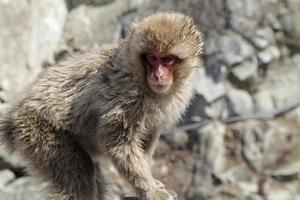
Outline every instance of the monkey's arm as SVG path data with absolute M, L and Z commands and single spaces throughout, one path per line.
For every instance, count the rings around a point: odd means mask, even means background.
M 165 190 L 161 188 L 157 184 L 156 180 L 152 176 L 151 170 L 147 162 L 146 156 L 143 152 L 138 143 L 134 141 L 129 144 L 121 144 L 119 143 L 109 147 L 107 151 L 115 165 L 121 174 L 136 188 L 137 192 L 141 195 L 147 200 L 171 200 L 173 199 L 169 193 Z
M 160 137 L 160 133 L 156 131 L 152 133 L 152 134 L 147 141 L 143 142 L 145 143 L 144 147 L 145 145 L 145 153 L 147 156 L 149 160 L 151 160 L 154 154 L 156 146 L 157 146 L 158 141 Z

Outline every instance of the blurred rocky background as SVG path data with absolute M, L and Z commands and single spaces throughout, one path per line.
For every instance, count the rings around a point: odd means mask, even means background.
M 180 200 L 300 200 L 300 76 L 300 0 L 114 0 L 0 0 L 0 115 L 20 95 L 20 91 L 33 80 L 41 70 L 55 64 L 76 52 L 82 52 L 108 42 L 116 42 L 126 34 L 132 22 L 142 16 L 161 10 L 176 10 L 192 16 L 203 32 L 205 37 L 204 67 L 199 70 L 198 79 L 195 83 L 197 95 L 182 121 L 178 127 L 163 134 L 152 167 L 155 176 L 178 193 Z M 2 148 L 0 154 L 0 200 L 43 200 L 40 192 L 46 184 L 37 183 L 24 169 L 24 161 L 16 156 L 7 155 Z M 129 185 L 121 179 L 109 161 L 102 160 L 109 185 L 108 200 L 121 200 L 124 194 L 133 194 Z

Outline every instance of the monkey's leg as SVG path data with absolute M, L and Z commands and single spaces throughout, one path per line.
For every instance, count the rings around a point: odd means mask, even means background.
M 46 121 L 35 115 L 26 113 L 25 117 L 20 119 L 19 121 L 18 144 L 19 151 L 30 161 L 30 167 L 34 174 L 50 182 L 48 199 L 53 200 L 96 200 L 96 190 L 95 165 L 87 153 L 80 148 L 70 133 L 58 130 L 52 126 Z M 98 197 L 98 200 L 103 198 Z
M 147 200 L 171 200 L 173 199 L 169 193 L 165 190 L 157 186 L 155 180 L 152 176 L 151 170 L 147 162 L 146 156 L 135 141 L 130 144 L 126 143 L 127 144 L 115 144 L 114 146 L 108 145 L 110 146 L 107 150 L 108 154 L 111 156 L 112 160 L 119 171 L 136 189 L 139 194 Z

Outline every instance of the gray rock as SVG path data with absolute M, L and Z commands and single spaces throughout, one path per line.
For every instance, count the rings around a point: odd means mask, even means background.
M 65 0 L 66 3 L 69 9 L 69 10 L 73 9 L 78 6 L 82 4 L 84 4 L 96 6 L 101 6 L 112 2 L 112 0 Z
M 27 1 L 23 1 L 13 0 L 9 1 L 1 0 L 0 3 L 0 46 L 7 49 L 0 51 L 0 88 L 6 91 L 12 91 L 9 93 L 9 98 L 12 98 L 12 94 L 20 90 L 21 87 L 26 83 L 29 76 L 29 72 L 26 67 L 27 59 L 28 49 L 30 45 L 30 16 L 29 14 L 30 6 Z
M 254 193 L 257 193 L 259 189 L 258 186 L 259 177 L 244 164 L 243 164 L 236 166 L 232 167 L 223 173 L 220 177 L 224 185 L 234 185 L 240 189 L 240 193 L 244 196 L 249 196 Z
M 295 39 L 298 39 L 300 38 L 300 30 L 299 25 L 300 21 L 300 15 L 299 11 L 300 5 L 299 1 L 295 0 L 288 0 L 287 3 L 288 9 L 285 10 L 284 14 L 281 14 L 281 18 L 280 19 L 283 26 L 283 28 L 287 34 L 289 36 Z M 298 40 L 294 40 L 296 41 Z
M 264 80 L 264 82 L 259 85 L 256 93 L 254 96 L 255 101 L 259 109 L 263 110 L 267 110 L 273 107 L 280 107 L 292 102 L 300 98 L 300 90 L 299 86 L 300 82 L 300 56 L 298 55 L 291 59 L 281 63 L 275 63 L 270 66 L 269 67 L 267 75 Z
M 49 0 L 41 1 L 37 0 L 27 1 L 10 0 L 10 1 L 0 0 L 0 29 L 2 30 L 0 34 L 0 45 L 6 48 L 6 50 L 0 52 L 0 63 L 1 67 L 0 72 L 0 88 L 7 93 L 8 99 L 12 99 L 15 93 L 20 91 L 26 84 L 32 80 L 41 69 L 41 64 L 46 60 L 51 60 L 52 56 L 58 45 L 62 32 L 67 11 L 64 2 L 60 0 Z
M 280 167 L 272 172 L 272 177 L 273 177 L 277 179 L 285 181 L 289 181 L 297 179 L 300 177 L 300 162 L 297 162 L 283 166 Z
M 262 124 L 255 121 L 249 121 L 245 125 L 241 131 L 244 132 L 242 139 L 242 155 L 248 165 L 254 170 L 259 173 L 269 174 L 273 171 L 267 166 L 276 166 L 278 162 L 281 158 L 285 151 L 292 148 L 292 144 L 287 138 L 291 137 L 290 132 L 289 126 L 284 123 L 276 122 L 271 121 L 265 124 Z
M 228 117 L 229 115 L 227 103 L 225 98 L 221 98 L 216 100 L 215 101 L 205 105 L 203 113 L 200 113 L 205 115 L 205 117 L 208 117 L 214 119 L 224 119 Z
M 41 191 L 46 187 L 46 183 L 38 184 L 36 180 L 31 177 L 23 177 L 17 179 L 5 187 L 0 189 L 0 199 L 7 200 L 5 199 L 14 200 L 41 200 L 45 199 Z
M 54 53 L 57 49 L 62 36 L 66 18 L 68 13 L 66 6 L 64 2 L 60 0 L 46 0 L 42 1 L 38 0 L 31 0 L 30 19 L 30 23 L 35 25 L 31 27 L 31 36 L 30 53 L 28 57 L 28 64 L 32 73 L 36 73 L 40 72 L 40 68 L 43 62 L 53 62 Z
M 268 91 L 264 90 L 257 92 L 254 96 L 255 105 L 257 110 L 266 111 L 270 111 L 274 109 L 275 108 L 273 95 Z
M 234 67 L 233 68 L 231 71 L 232 74 L 234 78 L 240 82 L 243 82 L 250 79 L 251 78 L 257 76 L 258 65 L 258 61 L 257 61 L 256 57 L 253 57 L 249 59 Z
M 12 181 L 16 178 L 14 173 L 11 171 L 7 169 L 3 170 L 1 170 L 0 173 L 0 188 L 4 188 L 8 183 Z
M 246 35 L 250 34 L 255 31 L 258 25 L 262 18 L 262 12 L 261 5 L 259 0 L 244 0 L 242 1 L 228 0 L 226 5 L 228 10 L 231 15 L 230 20 L 229 22 L 233 29 Z
M 0 117 L 2 113 L 6 113 L 5 112 L 9 107 L 9 105 L 8 104 L 0 103 Z
M 288 190 L 281 190 L 277 191 L 273 191 L 271 192 L 270 193 L 266 199 L 269 200 L 294 200 L 293 196 L 291 194 Z
M 239 115 L 251 113 L 254 111 L 254 105 L 251 97 L 249 93 L 243 90 L 233 89 L 228 92 L 226 97 L 227 99 L 229 111 L 230 116 L 231 115 Z
M 266 200 L 291 200 L 295 200 L 298 192 L 299 190 L 299 186 L 297 181 L 291 182 L 287 182 L 284 184 L 281 183 L 271 178 L 266 178 L 261 184 L 261 192 L 263 193 Z
M 258 194 L 254 193 L 255 194 L 249 194 L 251 195 L 247 196 L 246 200 L 264 200 L 264 197 Z
M 219 98 L 225 95 L 224 83 L 220 81 L 214 81 L 214 79 L 210 76 L 203 70 L 200 68 L 198 69 L 198 73 L 196 76 L 197 78 L 194 83 L 197 94 L 203 96 L 206 101 L 206 102 L 210 103 Z
M 212 188 L 213 186 L 213 181 L 212 177 L 213 175 L 217 177 L 223 172 L 226 163 L 225 154 L 224 138 L 225 132 L 225 127 L 223 123 L 218 122 L 214 122 L 207 125 L 198 130 L 200 144 L 199 145 L 199 150 L 201 153 L 199 160 L 196 165 L 196 169 L 194 178 L 193 183 L 194 187 L 190 188 L 189 192 L 191 196 L 207 196 Z
M 300 123 L 300 106 L 296 108 L 286 114 L 285 117 L 287 119 L 290 121 L 294 121 L 298 123 Z
M 118 30 L 118 17 L 124 12 L 131 8 L 133 2 L 129 0 L 121 1 L 123 0 L 118 0 L 114 2 L 100 7 L 94 7 L 85 5 L 81 5 L 71 11 L 68 17 L 65 27 L 64 42 L 70 46 L 76 49 L 86 50 L 95 46 L 97 46 L 103 43 L 112 42 L 115 34 Z M 100 19 L 106 19 L 104 20 L 98 20 Z
M 248 165 L 254 170 L 260 172 L 263 170 L 263 159 L 264 161 L 262 140 L 263 135 L 262 131 L 257 127 L 252 126 L 254 127 L 253 128 L 247 129 L 243 137 L 243 141 L 242 154 Z
M 263 49 L 267 47 L 276 42 L 275 37 L 274 31 L 269 27 L 262 27 L 264 28 L 257 29 L 254 37 L 251 38 L 251 40 L 256 47 L 260 49 Z
M 259 52 L 258 56 L 259 60 L 262 64 L 268 64 L 275 60 L 279 58 L 281 53 L 279 48 L 275 46 L 271 46 L 266 49 L 260 52 Z
M 228 32 L 228 34 L 220 37 L 218 45 L 216 48 L 221 50 L 222 54 L 223 54 L 225 63 L 229 66 L 240 63 L 245 60 L 252 57 L 254 53 L 254 50 L 252 46 L 238 34 L 232 32 Z
M 185 132 L 176 132 L 172 133 L 174 134 L 174 141 L 180 149 L 181 146 L 181 148 L 185 148 L 187 145 L 189 139 L 187 133 Z

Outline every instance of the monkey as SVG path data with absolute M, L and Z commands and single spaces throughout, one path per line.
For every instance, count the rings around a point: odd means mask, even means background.
M 110 159 L 120 173 L 135 189 L 138 195 L 146 200 L 172 200 L 173 198 L 161 182 L 153 178 L 149 164 L 161 132 L 175 125 L 181 117 L 192 98 L 194 93 L 193 81 L 196 76 L 196 70 L 200 65 L 203 43 L 202 34 L 191 18 L 183 14 L 175 12 L 158 12 L 145 17 L 133 24 L 127 36 L 117 44 L 108 44 L 50 67 L 40 74 L 33 84 L 29 87 L 25 94 L 5 115 L 0 122 L 1 141 L 10 153 L 18 152 L 28 163 L 28 170 L 35 176 L 48 182 L 47 195 L 47 200 L 104 200 L 105 188 L 105 182 L 101 172 L 101 164 L 97 165 L 99 156 L 105 156 Z

